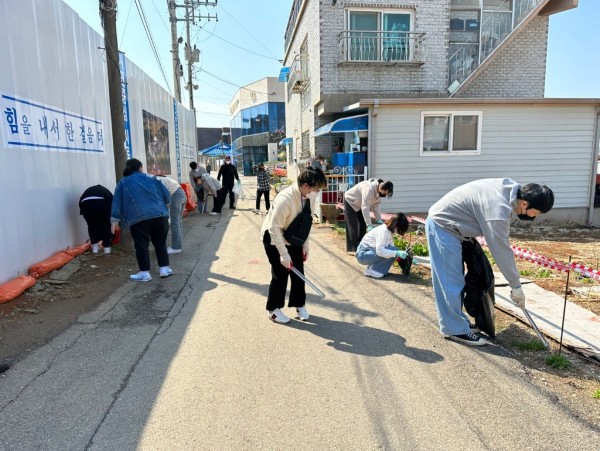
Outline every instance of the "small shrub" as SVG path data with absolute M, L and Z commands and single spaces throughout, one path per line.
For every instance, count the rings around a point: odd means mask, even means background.
M 539 278 L 550 278 L 552 275 L 552 271 L 548 269 L 539 269 L 536 274 L 536 277 Z
M 426 245 L 419 243 L 415 243 L 411 248 L 415 256 L 428 256 L 429 254 L 428 249 Z
M 408 246 L 408 241 L 402 237 L 398 235 L 394 235 L 393 240 L 394 246 L 401 250 L 406 250 Z
M 555 369 L 562 370 L 568 368 L 571 366 L 571 362 L 565 357 L 561 355 L 554 354 L 552 355 L 547 357 L 545 361 L 547 362 L 545 363 Z
M 522 342 L 514 341 L 510 343 L 510 346 L 514 348 L 526 351 L 540 351 L 545 350 L 545 348 L 544 344 L 540 341 L 532 341 Z

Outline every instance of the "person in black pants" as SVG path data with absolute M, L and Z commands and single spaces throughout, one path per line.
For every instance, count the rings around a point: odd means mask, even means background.
M 235 209 L 235 194 L 233 191 L 234 183 L 234 179 L 240 181 L 237 170 L 235 165 L 231 164 L 231 159 L 228 155 L 225 159 L 225 164 L 220 167 L 217 177 L 217 181 L 221 181 L 221 177 L 223 178 L 222 183 L 224 189 L 226 190 L 224 194 L 229 193 L 229 209 Z
M 308 167 L 298 177 L 297 182 L 281 191 L 275 198 L 262 226 L 261 231 L 263 243 L 271 268 L 271 278 L 266 306 L 269 319 L 275 323 L 284 324 L 291 320 L 280 310 L 284 307 L 288 280 L 292 266 L 303 274 L 304 263 L 309 257 L 309 244 L 308 239 L 292 244 L 295 240 L 288 235 L 291 243 L 285 238 L 286 231 L 298 216 L 305 215 L 311 216 L 311 206 L 323 188 L 328 185 L 324 173 L 319 169 Z M 304 281 L 294 274 L 291 277 L 291 285 L 288 306 L 296 309 L 297 317 L 304 322 L 309 319 L 309 314 L 305 306 L 306 297 Z M 309 226 L 305 232 L 311 231 Z
M 80 215 L 83 215 L 88 227 L 88 231 L 93 253 L 98 253 L 99 249 L 99 244 L 101 241 L 105 254 L 111 253 L 111 245 L 112 237 L 110 216 L 111 218 L 111 210 L 113 195 L 108 189 L 101 185 L 96 185 L 86 189 L 81 196 L 79 201 Z

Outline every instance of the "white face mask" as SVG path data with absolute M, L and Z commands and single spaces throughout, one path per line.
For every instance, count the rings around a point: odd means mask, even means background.
M 305 197 L 312 200 L 317 198 L 317 197 L 320 192 L 321 191 L 315 192 L 310 191 Z

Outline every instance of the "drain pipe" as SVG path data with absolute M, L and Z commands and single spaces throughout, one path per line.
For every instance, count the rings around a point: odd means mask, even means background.
M 592 169 L 591 174 L 590 195 L 588 211 L 588 225 L 592 225 L 594 218 L 594 204 L 596 189 L 596 178 L 598 171 L 598 161 L 600 150 L 600 133 L 599 129 L 600 125 L 600 107 L 597 106 L 595 110 L 596 112 L 596 120 L 594 128 L 593 148 L 591 166 Z
M 367 143 L 368 148 L 367 155 L 367 173 L 365 173 L 365 180 L 369 179 L 376 173 L 375 169 L 376 169 L 374 162 L 375 146 L 375 139 L 374 141 L 376 127 L 375 126 L 376 122 L 375 119 L 378 115 L 379 103 L 379 98 L 374 99 L 373 108 L 369 108 L 368 125 L 368 139 Z

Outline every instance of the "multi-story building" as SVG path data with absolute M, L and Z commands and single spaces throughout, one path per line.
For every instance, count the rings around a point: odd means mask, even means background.
M 238 90 L 230 103 L 231 125 L 231 134 L 232 152 L 237 156 L 238 172 L 241 164 L 245 175 L 253 174 L 252 167 L 258 163 L 277 160 L 278 143 L 285 137 L 285 87 L 277 81 L 277 77 L 267 77 L 243 87 Z
M 286 82 L 286 141 L 299 164 L 321 154 L 336 169 L 394 180 L 415 195 L 396 199 L 388 204 L 389 210 L 423 212 L 449 189 L 475 178 L 507 176 L 526 181 L 546 182 L 565 192 L 565 198 L 556 200 L 558 206 L 580 211 L 580 219 L 591 220 L 595 177 L 591 163 L 597 156 L 598 99 L 544 99 L 549 16 L 577 6 L 577 0 L 294 0 L 285 35 L 285 60 L 281 76 Z M 565 177 L 563 160 L 568 147 L 571 161 L 571 182 Z

